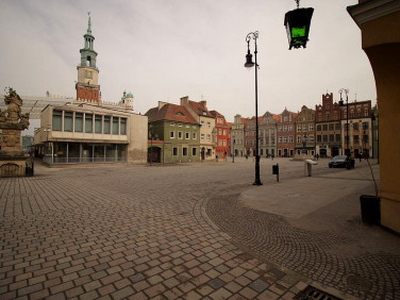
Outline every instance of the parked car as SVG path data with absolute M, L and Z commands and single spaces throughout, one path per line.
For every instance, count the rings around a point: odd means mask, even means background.
M 329 168 L 343 168 L 354 169 L 355 161 L 353 158 L 345 156 L 346 155 L 340 155 L 332 158 L 332 159 L 329 163 Z

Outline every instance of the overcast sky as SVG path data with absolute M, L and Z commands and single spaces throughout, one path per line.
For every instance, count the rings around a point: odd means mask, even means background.
M 346 10 L 346 6 L 357 4 L 357 0 L 326 1 L 316 0 L 302 0 L 300 7 L 311 7 L 315 9 L 311 24 L 310 39 L 306 48 L 288 50 L 287 35 L 283 24 L 285 12 L 297 8 L 294 0 L 92 0 L 78 1 L 56 0 L 1 0 L 0 5 L 0 88 L 14 87 L 20 95 L 44 96 L 47 90 L 52 94 L 75 97 L 76 68 L 80 61 L 79 49 L 83 49 L 89 10 L 92 18 L 92 32 L 95 37 L 94 49 L 98 54 L 99 81 L 103 101 L 119 102 L 124 90 L 134 94 L 134 110 L 143 114 L 161 100 L 178 104 L 181 97 L 186 96 L 195 101 L 207 100 L 209 110 L 216 109 L 230 121 L 238 113 L 245 117 L 255 116 L 254 68 L 249 71 L 244 67 L 247 44 L 244 39 L 249 32 L 259 30 L 258 50 L 259 74 L 259 114 L 269 111 L 278 114 L 286 108 L 297 113 L 303 104 L 312 108 L 321 103 L 322 94 L 333 92 L 335 101 L 339 99 L 339 88 L 349 88 L 349 101 L 376 100 L 375 84 L 372 71 L 367 57 L 361 48 L 361 32 Z M 254 42 L 250 44 L 254 52 Z

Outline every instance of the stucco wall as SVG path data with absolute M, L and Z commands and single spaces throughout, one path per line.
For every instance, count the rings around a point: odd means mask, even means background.
M 131 115 L 129 119 L 128 130 L 128 135 L 129 133 L 128 139 L 129 141 L 127 163 L 147 163 L 147 152 L 148 130 L 148 117 L 143 115 Z

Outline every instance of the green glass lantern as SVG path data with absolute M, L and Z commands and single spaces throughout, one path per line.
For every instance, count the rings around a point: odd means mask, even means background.
M 290 11 L 285 14 L 284 26 L 286 27 L 289 45 L 289 49 L 290 51 L 293 47 L 297 49 L 301 47 L 306 48 L 306 44 L 307 44 L 310 27 L 311 20 L 313 13 L 314 9 L 310 7 L 311 8 L 298 8 L 294 10 Z

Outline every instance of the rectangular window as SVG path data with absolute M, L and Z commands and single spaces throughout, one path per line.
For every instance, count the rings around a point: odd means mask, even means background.
M 211 126 L 210 122 L 207 122 L 207 128 L 210 128 L 210 124 Z
M 354 123 L 353 126 L 354 130 L 357 130 L 358 132 L 359 128 L 359 124 L 358 123 Z
M 307 125 L 303 125 L 303 132 L 306 132 L 307 130 Z
M 185 137 L 187 140 L 190 139 L 190 134 L 191 133 L 187 132 L 185 133 Z
M 328 136 L 327 135 L 323 135 L 323 142 L 328 142 Z
M 297 125 L 297 132 L 301 132 L 301 125 Z
M 289 142 L 292 143 L 293 143 L 294 139 L 293 140 L 293 136 L 289 136 Z
M 309 131 L 314 131 L 314 124 L 309 124 Z
M 115 135 L 119 134 L 119 118 L 117 117 L 113 117 L 112 126 L 112 134 L 116 134 Z
M 88 133 L 92 133 L 93 131 L 93 115 L 89 114 L 85 114 L 85 132 Z
M 211 138 L 209 134 L 207 134 L 207 141 L 210 141 Z
M 317 135 L 317 142 L 321 142 L 322 140 L 321 139 L 321 135 Z
M 83 113 L 76 113 L 75 116 L 75 132 L 83 132 Z
M 62 111 L 58 110 L 53 110 L 52 130 L 57 131 L 61 131 L 62 129 Z
M 192 148 L 192 156 L 197 156 L 197 148 Z
M 178 134 L 178 139 L 182 139 L 183 135 L 181 131 L 179 131 Z
M 329 135 L 329 140 L 330 142 L 334 142 L 334 135 L 332 134 Z
M 73 130 L 73 112 L 64 111 L 64 131 L 72 132 Z
M 121 135 L 126 135 L 127 133 L 127 119 L 125 118 L 121 118 Z
M 205 135 L 203 134 L 201 134 L 201 140 L 204 140 L 205 139 Z
M 173 147 L 173 156 L 178 156 L 178 148 L 177 147 Z
M 332 131 L 334 130 L 334 124 L 329 124 L 329 130 Z
M 302 138 L 299 134 L 297 137 L 297 143 L 301 143 L 302 142 Z
M 321 125 L 317 125 L 317 131 L 321 131 Z
M 340 134 L 336 134 L 336 142 L 341 142 L 341 135 Z
M 353 138 L 354 145 L 355 144 L 359 144 L 359 136 L 358 135 L 354 135 Z
M 170 131 L 170 138 L 173 139 L 175 138 L 175 131 Z
M 196 132 L 193 132 L 192 135 L 192 139 L 195 140 L 197 139 L 197 135 Z
M 310 142 L 314 142 L 314 135 L 310 134 L 312 135 L 309 135 L 309 140 Z
M 175 126 L 175 123 L 174 122 L 170 122 L 170 126 Z
M 367 135 L 363 135 L 363 143 L 368 144 L 369 142 L 369 136 Z
M 104 134 L 110 134 L 110 133 L 111 117 L 109 116 L 104 116 Z
M 328 126 L 329 125 L 325 124 L 323 126 L 323 131 L 327 131 L 328 130 Z
M 100 115 L 95 115 L 95 133 L 97 133 L 101 134 L 102 132 L 102 116 Z
M 184 147 L 182 149 L 182 154 L 183 156 L 187 156 L 187 149 L 188 148 Z
M 361 123 L 363 124 L 363 129 L 369 129 L 369 124 L 370 123 L 366 122 Z
M 335 130 L 340 130 L 341 128 L 341 124 L 339 123 L 337 123 L 335 127 Z
M 181 129 L 182 125 L 181 122 L 180 124 L 179 122 L 178 127 L 180 127 Z

